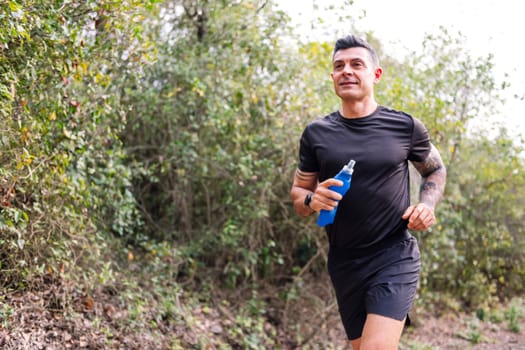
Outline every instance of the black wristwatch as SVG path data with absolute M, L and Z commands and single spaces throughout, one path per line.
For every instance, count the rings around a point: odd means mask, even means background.
M 308 193 L 305 198 L 303 204 L 304 202 L 304 205 L 310 208 L 310 203 L 312 199 L 313 195 L 313 193 Z

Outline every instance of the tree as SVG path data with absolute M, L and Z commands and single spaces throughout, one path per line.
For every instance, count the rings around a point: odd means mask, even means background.
M 75 264 L 87 242 L 95 237 L 96 227 L 132 225 L 128 217 L 126 222 L 118 222 L 122 207 L 134 201 L 127 188 L 126 170 L 121 161 L 122 154 L 117 136 L 123 114 L 117 98 L 111 94 L 114 75 L 108 74 L 108 67 L 117 66 L 122 58 L 108 47 L 119 47 L 122 55 L 125 43 L 135 41 L 140 25 L 124 27 L 125 20 L 137 16 L 141 9 L 137 1 L 129 4 L 119 1 L 103 5 L 93 0 L 78 3 L 57 1 L 9 1 L 0 9 L 0 73 L 2 77 L 0 84 L 1 151 L 0 189 L 1 201 L 0 228 L 2 232 L 2 283 L 12 285 L 27 282 L 29 273 L 36 270 L 54 272 Z M 125 45 L 130 59 L 136 54 L 131 45 Z M 93 258 L 98 248 L 91 246 Z M 122 77 L 126 71 L 122 68 L 119 73 Z
M 142 168 L 135 178 L 135 191 L 152 239 L 173 239 L 181 246 L 189 247 L 190 255 L 225 278 L 230 285 L 237 285 L 243 280 L 256 280 L 267 273 L 267 269 L 280 261 L 276 242 L 275 223 L 269 218 L 284 207 L 281 189 L 286 181 L 277 174 L 289 173 L 290 149 L 286 130 L 292 125 L 290 108 L 298 108 L 292 92 L 295 87 L 290 85 L 297 65 L 292 52 L 283 45 L 289 34 L 284 13 L 272 10 L 272 3 L 259 1 L 235 3 L 183 1 L 163 4 L 161 20 L 152 29 L 158 41 L 158 60 L 144 70 L 144 79 L 126 90 L 126 103 L 133 106 L 123 138 L 132 160 Z
M 504 126 L 497 132 L 497 124 L 490 128 L 490 117 L 498 112 L 498 107 L 502 105 L 501 91 L 508 87 L 507 83 L 498 84 L 493 74 L 493 58 L 490 54 L 483 58 L 474 58 L 462 45 L 464 38 L 452 36 L 444 28 L 440 34 L 426 36 L 423 53 L 411 55 L 405 62 L 387 64 L 387 73 L 381 87 L 379 97 L 396 108 L 405 110 L 423 120 L 429 129 L 433 142 L 440 150 L 448 171 L 447 189 L 443 202 L 438 208 L 439 224 L 427 233 L 417 234 L 422 244 L 423 256 L 422 292 L 428 295 L 439 293 L 451 294 L 473 308 L 488 303 L 493 296 L 508 297 L 523 290 L 523 230 L 520 224 L 524 216 L 518 209 L 523 197 L 523 149 L 507 135 Z M 487 287 L 479 290 L 480 285 Z

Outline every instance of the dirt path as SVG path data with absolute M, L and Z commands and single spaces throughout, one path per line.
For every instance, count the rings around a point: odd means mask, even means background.
M 1 295 L 0 300 L 0 349 L 11 350 L 111 349 L 138 350 L 199 349 L 198 337 L 210 338 L 211 349 L 228 348 L 212 345 L 231 344 L 232 337 L 226 337 L 227 329 L 231 326 L 218 310 L 211 309 L 205 313 L 193 311 L 191 316 L 195 324 L 202 325 L 197 329 L 190 329 L 179 322 L 176 314 L 171 321 L 158 320 L 155 309 L 148 310 L 136 322 L 143 322 L 130 329 L 129 315 L 120 304 L 113 293 L 97 295 L 88 300 L 80 294 L 69 294 L 67 298 L 56 298 L 65 290 L 52 286 L 56 289 L 21 294 Z M 404 332 L 399 350 L 525 350 L 525 300 L 512 309 L 507 306 L 499 314 L 491 314 L 486 321 L 480 321 L 479 316 L 466 314 L 448 315 L 438 318 L 427 316 L 413 317 L 413 325 Z M 310 339 L 300 346 L 288 341 L 296 337 L 266 322 L 270 333 L 279 334 L 281 346 L 270 350 L 328 350 L 349 350 L 336 309 L 332 308 Z M 69 300 L 68 314 L 63 313 L 64 305 L 60 305 L 63 300 Z M 509 310 L 515 310 L 515 317 L 509 316 Z M 231 346 L 236 350 L 243 347 Z M 174 341 L 181 346 L 174 346 Z
M 464 315 L 454 316 L 448 315 L 440 318 L 428 318 L 420 319 L 415 326 L 407 329 L 403 336 L 403 346 L 401 350 L 464 350 L 468 349 L 477 350 L 525 350 L 525 321 L 521 320 L 519 326 L 520 331 L 516 332 L 509 330 L 509 321 L 493 322 L 487 321 L 483 322 L 474 316 Z

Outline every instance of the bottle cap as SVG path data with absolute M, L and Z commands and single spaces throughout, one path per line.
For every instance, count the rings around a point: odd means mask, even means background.
M 344 170 L 349 173 L 352 174 L 353 172 L 353 168 L 356 162 L 354 160 L 350 160 L 348 164 L 346 166 L 345 164 Z

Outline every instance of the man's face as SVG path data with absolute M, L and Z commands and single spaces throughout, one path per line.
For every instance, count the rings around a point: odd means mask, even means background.
M 361 101 L 369 97 L 373 97 L 373 92 L 374 84 L 380 81 L 382 73 L 382 69 L 374 65 L 369 53 L 365 48 L 360 47 L 338 50 L 333 57 L 333 69 L 331 76 L 333 80 L 335 92 L 342 100 L 349 101 Z

